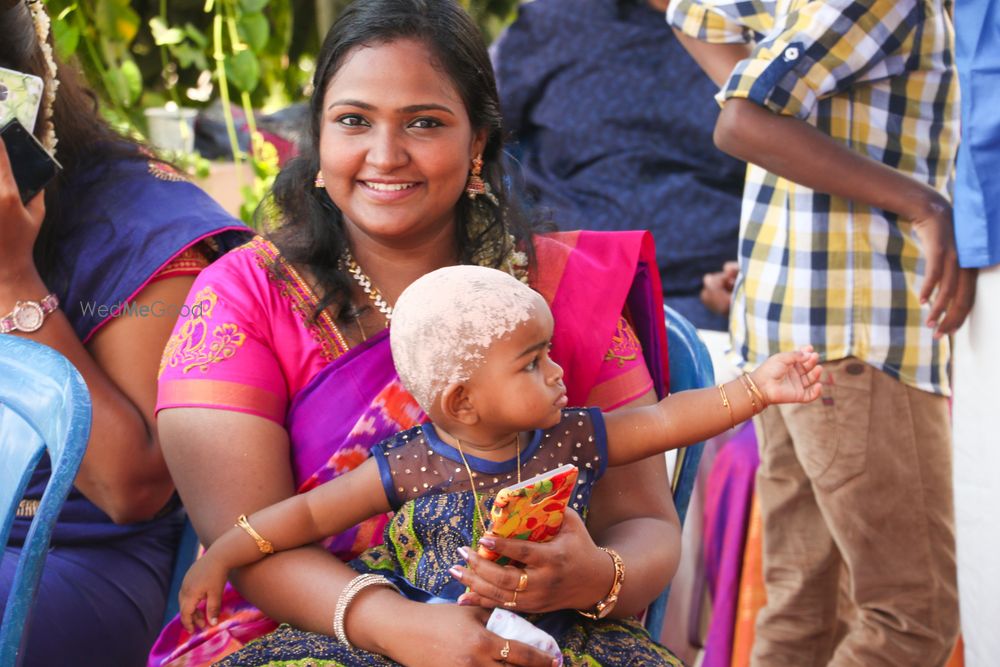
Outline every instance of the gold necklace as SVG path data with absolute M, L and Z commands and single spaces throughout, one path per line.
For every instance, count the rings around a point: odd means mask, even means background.
M 479 521 L 483 535 L 488 532 L 484 519 L 485 507 L 480 503 L 480 499 L 475 488 L 475 482 L 471 468 L 464 453 L 461 440 L 455 437 L 457 443 L 460 455 L 468 473 L 470 481 L 470 487 L 474 498 L 475 512 L 479 516 Z M 521 484 L 520 437 L 520 432 L 515 435 L 516 457 L 517 483 Z
M 345 249 L 340 261 L 341 266 L 347 270 L 347 271 L 362 289 L 375 306 L 385 317 L 388 324 L 392 317 L 393 309 L 388 303 L 378 289 L 372 282 L 369 276 L 363 271 L 354 258 L 349 249 Z

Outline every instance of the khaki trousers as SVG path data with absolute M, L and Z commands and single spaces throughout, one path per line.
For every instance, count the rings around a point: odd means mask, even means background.
M 946 663 L 958 634 L 950 428 L 947 398 L 911 388 L 853 357 L 824 364 L 824 394 L 812 404 L 772 406 L 755 420 L 762 458 L 757 480 L 763 521 L 764 575 L 768 602 L 758 617 L 751 664 L 755 667 L 818 667 L 824 665 L 870 667 L 934 667 Z

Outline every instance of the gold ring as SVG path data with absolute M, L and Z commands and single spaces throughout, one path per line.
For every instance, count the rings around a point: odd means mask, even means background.
M 518 590 L 513 590 L 513 596 L 511 600 L 503 603 L 504 608 L 512 609 L 516 608 L 517 604 L 517 598 Z
M 502 661 L 506 661 L 509 655 L 510 651 L 510 647 L 509 640 L 505 640 L 504 645 L 500 652 L 500 656 Z
M 522 592 L 527 589 L 528 581 L 528 574 L 526 570 L 522 570 L 519 581 L 515 590 L 515 592 Z

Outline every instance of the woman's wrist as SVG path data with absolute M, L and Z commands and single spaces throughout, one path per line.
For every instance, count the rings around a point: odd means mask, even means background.
M 612 582 L 606 594 L 594 604 L 584 609 L 577 610 L 580 614 L 593 619 L 603 618 L 609 615 L 616 605 L 625 579 L 625 568 L 623 560 L 615 550 L 607 547 L 597 547 L 603 552 L 610 557 L 612 566 Z
M 344 629 L 350 641 L 354 646 L 370 652 L 396 659 L 393 639 L 399 636 L 405 636 L 405 632 L 396 634 L 409 619 L 420 615 L 403 607 L 414 603 L 409 601 L 397 591 L 385 586 L 370 586 L 352 600 L 344 619 Z

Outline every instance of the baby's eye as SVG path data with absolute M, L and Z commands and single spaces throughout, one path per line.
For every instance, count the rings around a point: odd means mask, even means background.
M 364 126 L 368 124 L 366 120 L 361 116 L 357 114 L 348 114 L 337 118 L 337 122 L 348 127 L 355 127 Z
M 534 358 L 529 364 L 525 366 L 524 370 L 529 372 L 538 369 L 538 358 Z
M 411 123 L 411 127 L 419 129 L 429 129 L 443 126 L 443 123 L 436 118 L 428 117 L 422 117 L 417 119 L 416 119 Z

